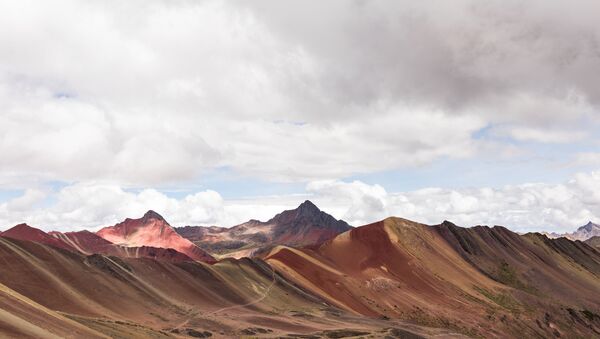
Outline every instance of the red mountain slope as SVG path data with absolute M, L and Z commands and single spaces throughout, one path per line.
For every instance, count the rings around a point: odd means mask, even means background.
M 356 228 L 340 235 L 316 249 L 295 249 L 281 246 L 273 249 L 265 259 L 284 276 L 336 306 L 367 316 L 381 316 L 454 329 L 469 336 L 498 337 L 523 337 L 588 336 L 592 333 L 600 334 L 600 253 L 585 244 L 564 239 L 552 240 L 542 236 L 521 236 L 502 228 L 479 227 L 466 229 L 451 225 L 429 226 L 398 218 L 389 218 L 380 222 Z
M 43 231 L 23 223 L 15 226 L 8 230 L 1 233 L 0 236 L 14 239 L 30 241 L 34 242 L 53 246 L 72 251 L 75 249 L 67 243 L 48 234 Z
M 382 337 L 389 334 L 409 336 L 415 338 L 435 336 L 439 337 L 456 335 L 450 331 L 403 324 L 392 320 L 372 319 L 351 315 L 328 305 L 277 275 L 263 261 L 250 259 L 224 260 L 213 265 L 197 262 L 176 263 L 128 258 L 122 259 L 95 255 L 85 256 L 78 253 L 63 251 L 44 245 L 0 237 L 0 338 L 29 338 L 179 338 L 201 337 L 224 338 L 257 337 L 281 338 L 290 337 L 322 338 L 347 337 L 350 333 Z
M 207 262 L 215 262 L 214 258 L 188 240 L 182 237 L 174 231 L 172 227 L 157 213 L 153 211 L 148 211 L 142 218 L 136 219 L 128 219 L 114 226 L 106 227 L 98 231 L 96 234 L 108 241 L 121 246 L 130 247 L 141 247 L 146 246 L 160 248 L 170 248 L 184 254 L 192 259 Z
M 171 248 L 163 248 L 147 246 L 133 247 L 127 247 L 114 244 L 94 233 L 84 230 L 85 231 L 63 233 L 59 232 L 50 232 L 49 234 L 70 245 L 80 252 L 87 255 L 96 254 L 112 255 L 124 258 L 149 258 L 166 261 L 175 262 L 194 261 L 190 257 Z

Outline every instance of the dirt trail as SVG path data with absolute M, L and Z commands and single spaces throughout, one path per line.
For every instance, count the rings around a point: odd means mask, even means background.
M 262 295 L 255 299 L 247 303 L 243 304 L 234 305 L 226 307 L 204 314 L 202 315 L 207 316 L 213 316 L 219 313 L 230 310 L 240 308 L 247 307 L 258 303 L 264 300 L 269 294 L 271 290 L 274 286 L 276 282 L 276 274 L 275 270 L 271 267 L 272 273 L 272 280 L 269 286 L 265 290 Z M 201 313 L 196 311 L 180 324 L 174 327 L 179 329 L 186 326 L 189 322 L 191 320 Z
M 267 288 L 263 294 L 263 295 L 252 301 L 245 304 L 235 305 L 223 308 L 220 309 L 209 313 L 206 315 L 212 315 L 228 310 L 245 307 L 253 305 L 258 303 L 265 299 L 269 294 L 276 282 L 276 278 L 275 271 L 276 270 L 272 269 L 272 279 L 271 283 Z

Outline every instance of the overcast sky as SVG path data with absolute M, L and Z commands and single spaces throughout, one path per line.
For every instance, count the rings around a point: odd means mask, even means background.
M 392 215 L 432 224 L 448 219 L 464 226 L 500 224 L 518 231 L 570 231 L 590 220 L 600 222 L 600 5 L 598 1 L 325 1 L 18 1 L 0 1 L 0 231 L 22 221 L 43 229 L 73 230 L 105 226 L 154 208 L 176 226 L 190 224 L 231 226 L 251 218 L 266 219 L 309 198 L 324 210 L 357 226 Z

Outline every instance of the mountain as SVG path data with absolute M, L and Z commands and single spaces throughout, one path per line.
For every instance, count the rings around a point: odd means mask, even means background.
M 149 210 L 141 219 L 130 219 L 104 230 L 116 243 L 90 232 L 47 233 L 21 224 L 0 236 L 0 337 L 142 337 L 163 338 L 196 337 L 239 337 L 318 338 L 364 337 L 419 338 L 429 337 L 550 338 L 556 337 L 591 338 L 600 336 L 600 252 L 592 247 L 595 237 L 586 243 L 565 238 L 551 239 L 539 233 L 520 235 L 500 226 L 479 226 L 464 228 L 447 221 L 431 226 L 396 217 L 347 230 L 321 243 L 314 220 L 332 220 L 306 202 L 297 209 L 282 212 L 267 222 L 253 221 L 238 229 L 239 234 L 262 232 L 268 240 L 306 244 L 299 236 L 304 234 L 313 245 L 273 245 L 257 247 L 263 251 L 259 257 L 237 259 L 227 258 L 210 264 L 190 258 L 172 248 L 127 245 L 152 243 L 168 246 L 184 244 L 161 216 Z M 230 229 L 204 228 L 200 239 L 219 238 Z M 184 255 L 186 260 L 168 259 L 169 255 Z
M 585 243 L 592 247 L 596 248 L 599 252 L 600 250 L 600 236 L 595 236 L 585 240 Z
M 591 221 L 577 229 L 577 231 L 571 234 L 571 239 L 575 240 L 579 240 L 583 241 L 595 236 L 600 236 L 600 225 L 598 224 L 592 223 Z
M 580 242 L 574 242 L 564 238 L 553 240 L 539 234 L 522 236 L 501 227 L 486 227 L 462 228 L 448 222 L 433 227 L 398 218 L 389 218 L 382 221 L 350 230 L 315 248 L 300 249 L 283 246 L 275 247 L 264 259 L 286 278 L 341 309 L 370 317 L 382 317 L 388 319 L 401 319 L 414 323 L 451 329 L 472 337 L 515 337 L 598 336 L 600 332 L 600 253 Z
M 49 232 L 50 235 L 68 244 L 80 252 L 87 255 L 95 254 L 99 254 L 115 256 L 123 258 L 150 258 L 163 261 L 177 262 L 194 261 L 190 257 L 171 248 L 163 248 L 147 246 L 128 247 L 114 244 L 92 232 L 85 230 L 83 231 L 62 233 L 60 232 Z
M 266 222 L 252 220 L 230 228 L 216 227 L 188 226 L 175 229 L 180 235 L 193 242 L 206 251 L 224 257 L 237 257 L 250 256 L 267 248 L 278 245 L 283 245 L 299 247 L 317 245 L 353 228 L 344 221 L 338 220 L 324 212 L 311 202 L 307 200 L 294 209 L 281 212 Z
M 71 251 L 76 250 L 71 246 L 65 242 L 60 239 L 58 239 L 39 229 L 35 228 L 23 223 L 24 224 L 19 224 L 1 233 L 0 236 L 3 237 L 21 240 L 31 241 L 56 247 Z
M 563 237 L 567 238 L 571 240 L 577 240 L 584 241 L 592 237 L 596 236 L 600 236 L 600 225 L 590 221 L 586 225 L 579 227 L 576 231 L 569 233 L 543 233 L 544 234 L 551 238 L 556 238 Z
M 65 233 L 54 231 L 50 232 L 47 234 L 69 245 L 70 247 L 75 249 L 82 253 L 87 254 L 101 253 L 106 254 L 112 254 L 111 252 L 115 251 L 116 246 L 112 242 L 108 241 L 92 232 L 85 230 L 81 231 L 75 232 L 65 232 Z
M 170 248 L 187 256 L 192 259 L 207 262 L 216 262 L 213 257 L 188 240 L 180 236 L 167 222 L 164 218 L 154 211 L 150 210 L 144 214 L 144 216 L 138 219 L 128 219 L 115 225 L 103 228 L 95 234 L 114 244 L 126 247 L 141 247 Z
M 286 280 L 263 261 L 256 259 L 224 260 L 213 265 L 197 262 L 174 263 L 134 258 L 117 258 L 63 251 L 48 245 L 0 237 L 0 337 L 17 338 L 220 338 L 260 337 L 283 338 L 339 338 L 353 336 L 422 338 L 427 337 L 457 337 L 457 332 L 391 320 L 368 318 L 341 310 Z

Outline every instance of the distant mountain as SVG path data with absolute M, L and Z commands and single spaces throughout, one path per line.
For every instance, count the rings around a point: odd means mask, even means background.
M 87 255 L 101 254 L 126 258 L 149 258 L 164 261 L 176 262 L 193 261 L 190 257 L 171 248 L 161 248 L 148 246 L 128 247 L 116 245 L 89 231 L 69 232 L 64 233 L 55 231 L 47 233 L 41 230 L 26 224 L 20 224 L 8 230 L 0 233 L 0 237 L 13 239 L 41 244 L 59 248 L 73 252 L 77 252 Z
M 15 226 L 1 233 L 0 236 L 13 239 L 29 241 L 52 246 L 64 249 L 71 251 L 76 250 L 72 246 L 62 240 L 52 236 L 45 232 L 39 229 L 30 226 L 24 223 Z
M 127 247 L 143 247 L 170 248 L 187 256 L 193 259 L 211 263 L 216 261 L 213 257 L 188 240 L 177 234 L 164 218 L 154 211 L 150 210 L 144 214 L 144 216 L 138 219 L 128 219 L 113 226 L 103 228 L 96 233 L 99 236 L 112 243 Z
M 110 255 L 125 258 L 150 258 L 163 261 L 177 262 L 194 261 L 190 257 L 171 248 L 164 248 L 148 246 L 128 247 L 114 244 L 111 242 L 90 231 L 85 230 L 83 231 L 62 233 L 60 232 L 49 232 L 50 235 L 66 243 L 80 252 L 87 255 L 97 254 Z
M 294 209 L 281 212 L 266 222 L 252 220 L 230 228 L 212 226 L 208 227 L 198 226 L 190 226 L 175 228 L 177 233 L 193 242 L 206 251 L 226 257 L 238 257 L 249 256 L 265 248 L 278 245 L 284 245 L 297 247 L 317 245 L 353 228 L 344 221 L 338 220 L 324 212 L 311 202 L 307 200 Z
M 116 245 L 109 241 L 108 241 L 92 232 L 85 230 L 82 231 L 61 233 L 63 232 L 52 231 L 47 234 L 65 243 L 82 253 L 87 254 L 101 253 L 110 254 L 115 250 Z
M 600 251 L 600 236 L 595 236 L 583 241 L 587 244 L 595 248 L 599 251 Z
M 595 236 L 600 236 L 600 225 L 590 221 L 585 225 L 578 228 L 575 232 L 567 233 L 545 233 L 547 232 L 542 233 L 551 238 L 555 238 L 564 237 L 573 240 L 577 240 L 584 241 Z

